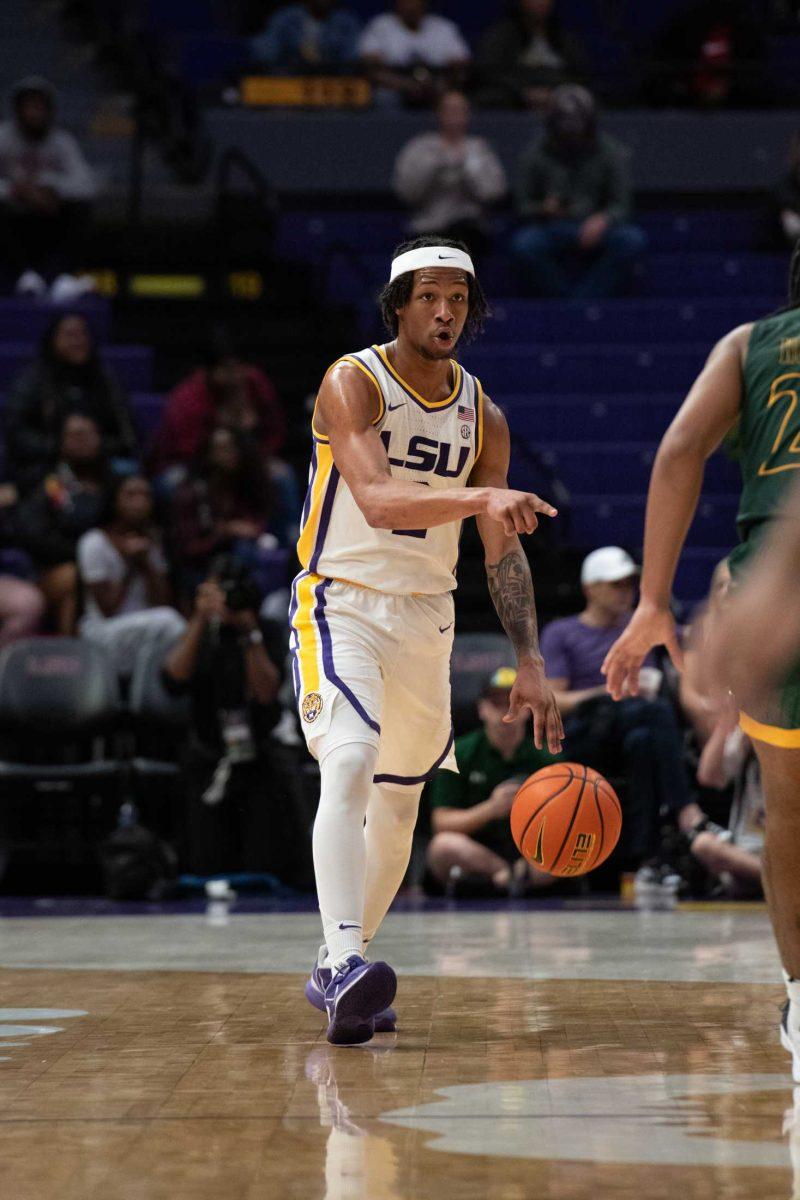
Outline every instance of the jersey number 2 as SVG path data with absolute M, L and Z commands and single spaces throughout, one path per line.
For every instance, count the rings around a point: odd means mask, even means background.
M 800 382 L 800 373 L 789 373 L 774 379 L 767 405 L 768 410 L 782 400 L 787 402 L 786 411 L 780 424 L 771 452 L 761 465 L 758 472 L 759 476 L 766 476 L 789 470 L 800 468 L 800 431 L 796 432 L 788 446 L 783 445 L 798 404 L 798 394 L 797 387 Z M 786 455 L 798 457 L 793 461 L 786 461 Z

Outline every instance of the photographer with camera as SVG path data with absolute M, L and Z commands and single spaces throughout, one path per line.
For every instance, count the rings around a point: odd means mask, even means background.
M 298 768 L 290 749 L 273 736 L 282 712 L 278 694 L 283 681 L 287 639 L 284 628 L 277 623 L 259 619 L 260 592 L 248 569 L 232 555 L 223 555 L 214 561 L 209 577 L 198 588 L 193 613 L 184 634 L 167 657 L 161 676 L 170 694 L 189 693 L 191 705 L 190 730 L 181 757 L 186 804 L 185 853 L 187 869 L 202 875 L 240 871 L 273 873 L 286 883 L 305 886 L 310 864 L 310 834 L 304 815 Z

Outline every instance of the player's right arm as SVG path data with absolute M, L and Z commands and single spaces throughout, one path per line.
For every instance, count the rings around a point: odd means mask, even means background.
M 329 439 L 334 461 L 368 524 L 375 528 L 430 528 L 472 516 L 483 515 L 503 525 L 508 534 L 532 533 L 537 525 L 539 512 L 554 517 L 557 510 L 534 494 L 492 487 L 438 490 L 392 477 L 387 452 L 373 423 L 378 413 L 377 395 L 374 386 L 361 370 L 349 363 L 340 362 L 328 372 L 318 393 L 315 422 L 318 432 Z
M 640 602 L 628 627 L 608 653 L 602 668 L 610 694 L 618 700 L 626 693 L 637 694 L 639 671 L 648 652 L 656 645 L 665 645 L 678 668 L 683 662 L 669 603 L 678 560 L 697 505 L 703 481 L 705 463 L 734 424 L 740 412 L 743 366 L 752 326 L 746 325 L 733 330 L 714 347 L 703 369 L 662 440 L 653 468 L 647 500 Z

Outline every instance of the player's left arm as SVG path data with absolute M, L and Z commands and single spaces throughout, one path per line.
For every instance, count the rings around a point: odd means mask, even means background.
M 559 754 L 563 737 L 563 726 L 553 692 L 546 678 L 544 663 L 540 650 L 533 583 L 528 562 L 516 533 L 507 533 L 502 525 L 480 514 L 475 518 L 484 547 L 489 591 L 502 625 L 516 652 L 518 671 L 505 720 L 512 721 L 526 708 L 532 713 L 535 745 L 541 750 L 545 736 L 550 753 Z M 510 441 L 507 423 L 502 412 L 486 397 L 484 403 L 482 451 L 470 478 L 470 486 L 506 488 L 510 457 Z

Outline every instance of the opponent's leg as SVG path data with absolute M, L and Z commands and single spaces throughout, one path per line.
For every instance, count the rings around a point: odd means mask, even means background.
M 800 979 L 800 750 L 783 749 L 755 740 L 754 744 L 760 765 L 767 812 L 763 868 L 766 895 L 775 934 L 784 968 L 792 977 Z
M 423 784 L 394 787 L 387 784 L 374 785 L 368 805 L 365 831 L 367 863 L 363 926 L 365 944 L 374 937 L 401 885 L 408 866 Z
M 800 1083 L 800 750 L 781 748 L 756 740 L 754 744 L 760 765 L 766 804 L 766 820 L 763 871 L 764 890 L 780 955 L 784 969 L 789 1002 L 785 1009 L 781 1033 L 784 1047 L 792 1053 L 794 1081 Z

